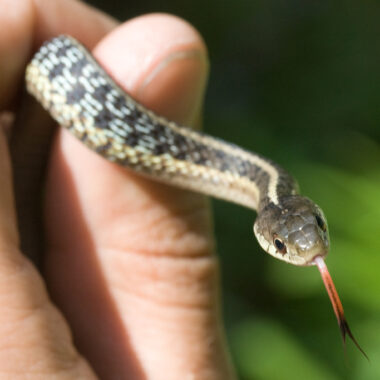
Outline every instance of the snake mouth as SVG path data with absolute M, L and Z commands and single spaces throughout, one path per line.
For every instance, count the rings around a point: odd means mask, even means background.
M 306 262 L 305 266 L 314 266 L 314 265 L 318 267 L 319 269 L 319 264 L 321 259 L 324 263 L 324 261 L 327 255 L 327 251 L 326 253 L 319 253 L 315 255 L 314 255 Z

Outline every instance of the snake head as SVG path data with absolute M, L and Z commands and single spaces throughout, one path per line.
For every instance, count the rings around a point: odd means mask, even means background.
M 308 198 L 298 195 L 290 195 L 280 199 L 278 204 L 270 203 L 261 210 L 258 215 L 254 225 L 254 232 L 262 248 L 271 255 L 279 259 L 295 265 L 303 266 L 314 265 L 314 259 L 316 256 L 325 257 L 329 249 L 329 238 L 327 224 L 325 217 L 321 209 Z

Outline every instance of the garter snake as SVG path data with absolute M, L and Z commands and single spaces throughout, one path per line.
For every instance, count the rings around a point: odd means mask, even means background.
M 152 178 L 163 182 L 237 203 L 256 210 L 257 216 L 254 226 L 254 233 L 261 247 L 272 256 L 288 263 L 301 266 L 317 265 L 320 271 L 334 308 L 343 338 L 348 334 L 363 353 L 352 334 L 344 316 L 343 308 L 323 260 L 329 249 L 329 237 L 326 219 L 322 211 L 314 202 L 298 193 L 297 183 L 290 174 L 270 160 L 229 143 L 179 125 L 155 114 L 137 102 L 121 88 L 115 82 L 100 66 L 86 48 L 74 39 L 63 35 L 46 42 L 35 55 L 26 71 L 27 88 L 60 125 L 65 127 L 88 147 L 108 160 Z

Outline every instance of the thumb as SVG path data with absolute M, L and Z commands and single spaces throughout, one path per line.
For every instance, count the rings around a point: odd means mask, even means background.
M 231 379 L 232 375 L 222 331 L 218 298 L 219 290 L 218 263 L 214 253 L 208 204 L 204 197 L 157 183 L 115 166 L 89 151 L 67 133 L 61 133 L 51 162 L 48 202 L 48 235 L 50 246 L 47 264 L 49 283 L 55 298 L 71 323 L 78 347 L 90 361 L 101 377 L 116 377 L 136 379 L 168 380 L 184 378 Z M 132 95 L 157 112 L 182 123 L 193 123 L 199 116 L 207 74 L 207 63 L 205 46 L 198 33 L 189 25 L 178 18 L 166 15 L 148 15 L 126 23 L 107 36 L 96 48 L 95 55 L 108 72 Z

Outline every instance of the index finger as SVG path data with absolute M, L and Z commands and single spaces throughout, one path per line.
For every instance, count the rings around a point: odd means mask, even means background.
M 35 48 L 45 40 L 59 34 L 66 33 L 71 35 L 81 41 L 91 49 L 106 34 L 117 25 L 116 21 L 109 16 L 81 2 L 73 0 L 21 0 L 17 1 L 9 0 L 0 0 L 0 24 L 6 33 L 0 33 L 0 91 L 0 111 L 13 106 L 18 89 L 18 85 L 22 80 L 25 66 Z

